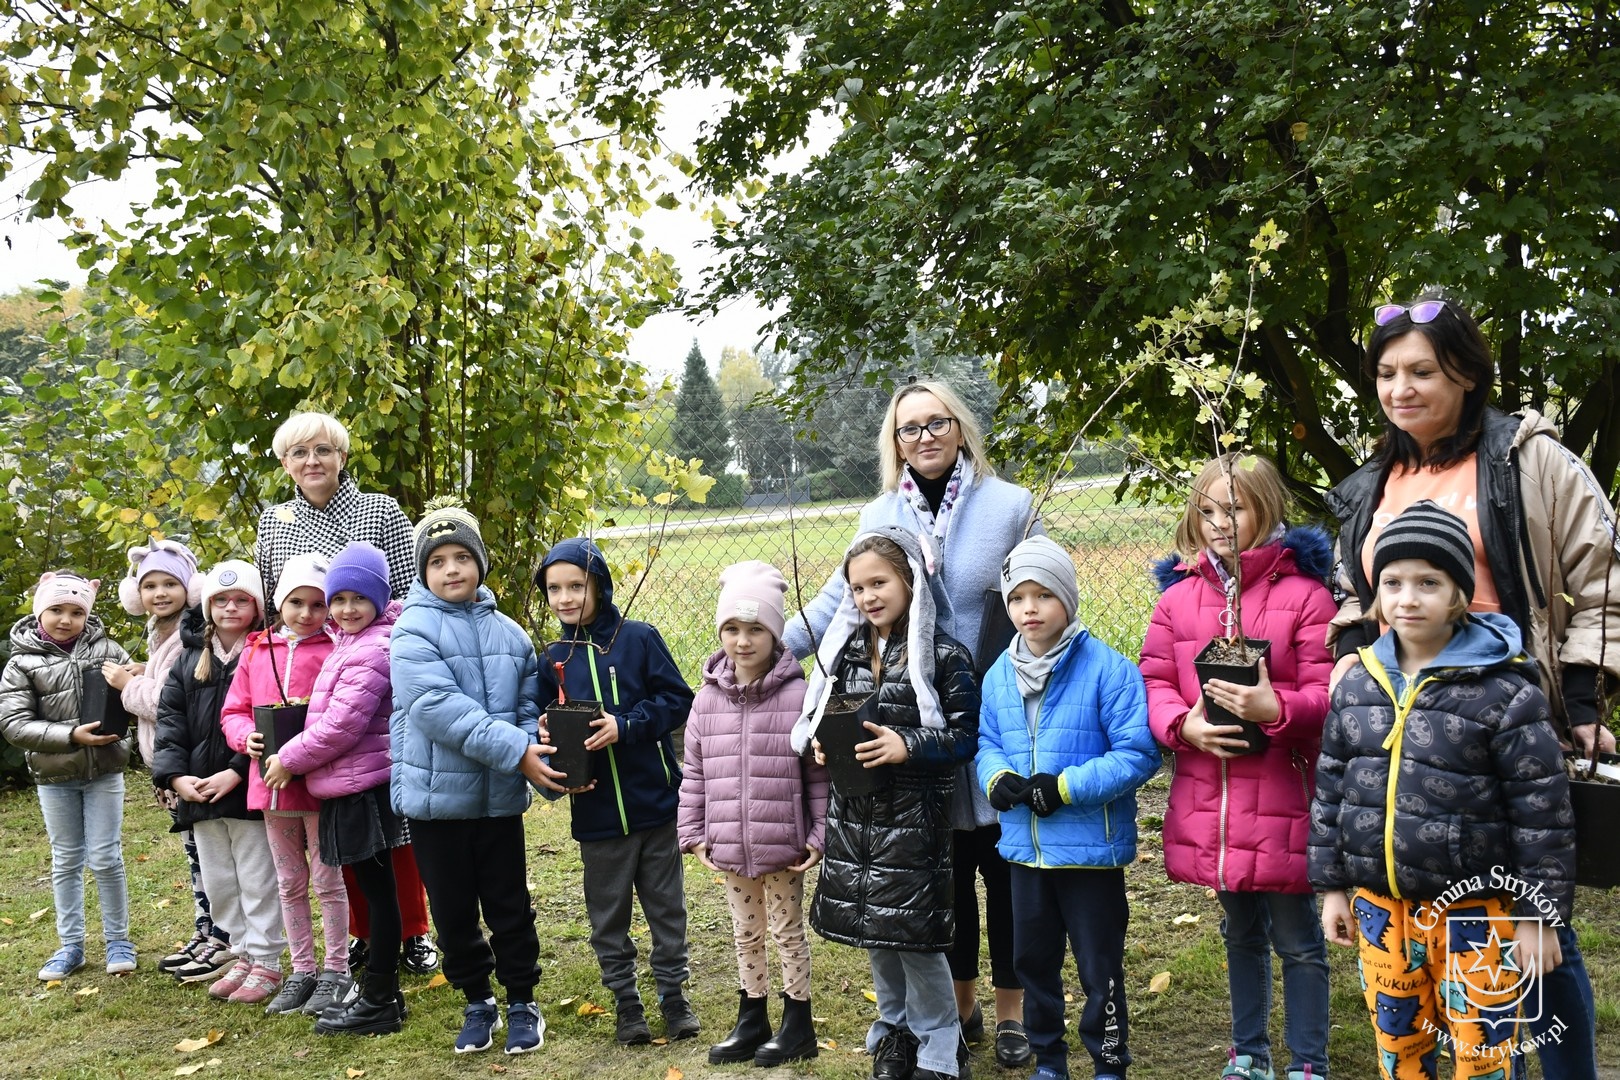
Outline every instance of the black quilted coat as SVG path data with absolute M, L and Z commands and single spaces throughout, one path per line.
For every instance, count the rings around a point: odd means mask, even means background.
M 237 665 L 236 657 L 225 665 L 214 655 L 208 682 L 199 681 L 194 674 L 203 649 L 204 624 L 200 608 L 193 607 L 185 613 L 180 630 L 183 649 L 159 695 L 152 768 L 153 782 L 158 788 L 171 789 L 174 779 L 184 776 L 206 777 L 228 767 L 244 778 L 226 797 L 211 803 L 176 802 L 172 831 L 182 832 L 203 819 L 262 819 L 262 812 L 247 810 L 248 774 L 252 759 L 229 748 L 220 723 L 220 713 Z
M 951 807 L 957 766 L 972 760 L 976 751 L 980 698 L 971 656 L 964 646 L 942 633 L 935 636 L 935 681 L 946 722 L 945 729 L 922 728 L 906 662 L 903 635 L 892 635 L 884 655 L 879 700 L 880 723 L 898 731 L 907 746 L 908 761 L 891 769 L 892 783 L 868 796 L 845 796 L 834 784 L 826 824 L 826 852 L 810 915 L 812 928 L 829 940 L 857 947 L 936 952 L 950 948 L 954 934 Z M 834 674 L 838 692 L 863 693 L 873 688 L 867 633 L 853 635 Z
M 1367 888 L 1381 894 L 1414 900 L 1502 894 L 1501 874 L 1534 886 L 1567 918 L 1573 893 L 1574 859 L 1573 817 L 1557 739 L 1551 726 L 1547 701 L 1535 682 L 1536 666 L 1524 656 L 1490 667 L 1455 667 L 1426 672 L 1403 711 L 1392 698 L 1390 678 L 1371 648 L 1363 648 L 1359 663 L 1336 685 L 1324 733 L 1308 847 L 1309 877 L 1317 889 Z M 1514 913 L 1527 918 L 1547 914 L 1528 899 L 1517 902 Z M 1393 845 L 1386 846 L 1386 823 L 1393 808 Z M 1446 890 L 1472 881 L 1483 888 Z

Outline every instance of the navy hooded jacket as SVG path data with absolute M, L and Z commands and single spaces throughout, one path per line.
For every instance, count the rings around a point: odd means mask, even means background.
M 609 839 L 675 822 L 682 775 L 670 736 L 688 717 L 694 696 L 657 629 L 647 623 L 624 619 L 612 602 L 613 583 L 603 553 L 588 539 L 574 538 L 559 542 L 547 553 L 537 576 L 543 590 L 546 568 L 563 562 L 585 569 L 595 584 L 596 614 L 586 626 L 562 625 L 561 640 L 547 645 L 540 666 L 541 706 L 558 700 L 558 663 L 563 665 L 563 686 L 567 699 L 601 700 L 604 711 L 618 719 L 619 741 L 594 753 L 591 767 L 596 789 L 572 797 L 572 835 L 578 842 Z

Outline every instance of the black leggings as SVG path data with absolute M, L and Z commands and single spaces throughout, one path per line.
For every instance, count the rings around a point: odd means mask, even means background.
M 369 952 L 364 980 L 364 991 L 367 997 L 378 1002 L 389 1000 L 398 989 L 402 923 L 390 851 L 386 849 L 372 857 L 350 865 L 356 882 L 370 910 L 370 925 Z
M 1009 866 L 996 849 L 1001 830 L 998 823 L 971 830 L 956 830 L 954 834 L 953 861 L 956 925 L 955 941 L 947 956 L 953 981 L 973 981 L 978 977 L 980 925 L 975 873 L 984 879 L 986 901 L 985 911 L 993 987 L 1005 990 L 1022 989 L 1014 970 L 1013 922 Z

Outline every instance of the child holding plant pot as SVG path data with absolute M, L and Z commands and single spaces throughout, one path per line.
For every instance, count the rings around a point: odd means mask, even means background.
M 676 823 L 681 775 L 671 735 L 686 720 L 694 697 L 656 627 L 624 618 L 613 602 L 613 580 L 601 550 L 586 537 L 562 540 L 546 553 L 536 579 L 562 626 L 561 640 L 546 646 L 539 677 L 541 708 L 560 699 L 594 701 L 602 707 L 584 747 L 593 755 L 588 786 L 553 781 L 550 790 L 571 792 L 571 832 L 581 848 L 584 896 L 602 983 L 616 998 L 616 1041 L 627 1046 L 652 1042 L 637 984 L 636 950 L 630 936 L 632 896 L 638 897 L 652 937 L 651 963 L 666 1035 L 671 1041 L 695 1037 L 702 1028 L 683 990 L 689 971 L 684 879 Z M 545 715 L 541 715 L 541 740 L 548 741 Z
M 1269 1035 L 1273 949 L 1282 958 L 1290 1080 L 1327 1075 L 1329 977 L 1325 948 L 1305 866 L 1311 792 L 1333 660 L 1324 640 L 1336 608 L 1323 579 L 1331 568 L 1331 542 L 1318 528 L 1286 528 L 1287 492 L 1273 463 L 1251 455 L 1233 454 L 1207 462 L 1197 477 L 1175 537 L 1178 551 L 1154 567 L 1162 592 L 1140 653 L 1153 735 L 1173 755 L 1175 766 L 1163 832 L 1166 870 L 1169 878 L 1215 889 L 1225 912 L 1222 924 L 1232 1005 L 1230 1060 L 1222 1076 L 1269 1080 L 1274 1074 Z M 1193 659 L 1214 638 L 1225 638 L 1228 589 L 1238 590 L 1244 634 L 1271 643 L 1255 686 L 1199 678 Z M 1266 736 L 1263 748 L 1252 753 L 1239 725 L 1209 723 L 1204 698 L 1255 724 Z
M 1015 969 L 1024 991 L 1024 1026 L 1038 1067 L 1032 1080 L 1057 1080 L 1068 1076 L 1063 980 L 1064 942 L 1071 942 L 1085 999 L 1077 1028 L 1098 1080 L 1123 1077 L 1131 1061 L 1123 963 L 1129 912 L 1123 868 L 1136 858 L 1136 791 L 1157 771 L 1161 759 L 1147 724 L 1146 698 L 1140 674 L 1129 660 L 1090 635 L 1077 619 L 1078 587 L 1073 561 L 1061 546 L 1043 535 L 1017 544 L 1002 565 L 1001 590 L 1017 635 L 985 676 L 976 769 L 980 786 L 1001 816 L 1000 852 L 1010 865 Z
M 847 552 L 840 573 L 848 586 L 827 624 L 792 742 L 796 752 L 812 745 L 821 765 L 837 751 L 818 729 L 836 696 L 876 695 L 876 720 L 863 722 L 869 737 L 853 745 L 854 758 L 865 769 L 884 769 L 883 780 L 872 790 L 857 795 L 834 775 L 826 826 L 824 860 L 811 910 L 811 926 L 827 940 L 868 950 L 879 1015 L 865 1038 L 876 1080 L 927 1080 L 964 1075 L 969 1051 L 963 1038 L 947 955 L 955 934 L 952 804 L 958 767 L 972 760 L 977 742 L 979 695 L 972 658 L 966 647 L 936 630 L 933 593 L 925 578 L 925 539 L 897 525 L 861 532 Z
M 317 676 L 334 643 L 328 632 L 325 581 L 328 564 L 325 557 L 307 553 L 288 560 L 272 595 L 278 616 L 273 627 L 248 637 L 223 708 L 220 721 L 231 748 L 258 761 L 264 756 L 265 742 L 255 723 L 254 706 L 279 706 L 307 702 Z M 263 768 L 258 763 L 248 770 L 248 809 L 263 811 L 294 972 L 311 975 L 317 972 L 310 891 L 312 885 L 321 903 L 326 969 L 340 975 L 347 975 L 347 901 L 340 871 L 321 862 L 317 826 L 319 802 L 298 778 L 274 788 L 267 784 Z M 278 994 L 282 980 L 279 947 L 273 956 L 244 954 L 234 967 L 210 986 L 210 995 L 237 1003 L 264 1005 Z
M 1549 707 L 1516 623 L 1501 613 L 1469 613 L 1476 582 L 1475 549 L 1464 521 L 1424 499 L 1405 509 L 1377 534 L 1370 577 L 1377 591 L 1368 616 L 1390 629 L 1356 654 L 1357 661 L 1334 687 L 1318 768 L 1309 847 L 1309 880 L 1323 892 L 1321 921 L 1329 941 L 1357 949 L 1364 996 L 1380 1055 L 1381 1075 L 1396 1080 L 1434 1076 L 1439 1039 L 1444 1038 L 1459 1080 L 1504 1077 L 1510 1052 L 1521 1043 L 1519 1002 L 1540 1006 L 1539 981 L 1564 962 L 1556 930 L 1568 922 L 1574 892 L 1575 838 L 1568 783 Z
M 786 582 L 779 569 L 754 559 L 724 569 L 714 623 L 722 646 L 703 666 L 703 679 L 686 726 L 678 831 L 681 849 L 723 876 L 732 918 L 740 980 L 738 1021 L 733 1030 L 709 1051 L 710 1064 L 751 1062 L 765 1068 L 818 1055 L 810 998 L 810 954 L 803 918 L 804 875 L 821 860 L 827 800 L 826 770 L 791 749 L 791 733 L 804 701 L 803 669 L 782 643 Z M 767 924 L 782 967 L 783 1024 L 773 1035 L 768 1016 L 769 967 L 764 943 Z

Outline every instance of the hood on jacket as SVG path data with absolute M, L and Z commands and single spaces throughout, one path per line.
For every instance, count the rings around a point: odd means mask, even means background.
M 404 600 L 400 602 L 391 601 L 389 607 L 393 608 L 397 602 L 403 612 L 404 607 L 425 606 L 448 612 L 464 611 L 470 609 L 496 606 L 496 600 L 493 593 L 487 586 L 479 585 L 473 600 L 462 602 L 451 602 L 443 599 L 429 589 L 421 578 L 414 579 Z
M 577 537 L 560 541 L 547 552 L 535 577 L 536 583 L 544 593 L 546 568 L 558 563 L 566 563 L 579 567 L 592 577 L 596 586 L 596 611 L 591 623 L 582 627 L 564 627 L 562 636 L 564 640 L 577 636 L 582 629 L 592 638 L 611 637 L 613 629 L 622 618 L 613 601 L 613 581 L 605 557 L 599 548 L 589 538 Z
M 71 654 L 80 643 L 88 644 L 106 636 L 104 625 L 98 616 L 92 613 L 88 615 L 83 629 L 70 647 L 66 649 L 56 643 L 44 641 L 39 631 L 38 616 L 26 615 L 16 621 L 11 628 L 10 638 L 13 654 L 35 654 L 44 655 Z
M 1532 683 L 1540 682 L 1534 665 L 1524 656 L 1521 631 L 1511 619 L 1499 613 L 1471 613 L 1460 621 L 1457 630 L 1435 659 L 1424 668 L 1423 672 L 1452 669 L 1481 670 L 1512 664 Z M 1375 657 L 1393 677 L 1400 669 L 1396 653 L 1395 632 L 1388 631 L 1377 639 L 1371 647 Z
M 373 621 L 356 634 L 350 634 L 344 631 L 333 621 L 329 620 L 327 626 L 328 632 L 335 642 L 340 643 L 354 640 L 370 632 L 377 627 L 390 627 L 396 623 L 403 609 L 403 602 L 399 600 L 390 600 Z
M 181 641 L 184 648 L 201 648 L 204 643 L 204 638 L 207 628 L 207 622 L 204 617 L 202 605 L 189 607 L 183 614 L 180 626 Z M 248 629 L 242 639 L 244 645 L 255 635 L 264 630 L 262 618 L 257 620 Z
M 776 692 L 783 685 L 794 680 L 804 678 L 803 669 L 790 651 L 778 644 L 775 662 L 760 679 L 744 688 L 740 688 L 736 681 L 735 666 L 722 649 L 716 651 L 705 663 L 702 670 L 703 683 L 715 686 L 730 698 L 735 699 L 741 689 L 756 700 L 761 700 Z
M 1294 567 L 1300 575 L 1325 582 L 1333 567 L 1333 541 L 1324 529 L 1315 525 L 1289 527 L 1277 545 L 1264 544 L 1244 552 L 1240 558 L 1246 573 L 1251 562 L 1263 561 L 1269 566 L 1277 557 L 1265 549 L 1276 546 L 1292 555 Z M 1202 553 L 1195 553 L 1190 560 L 1175 551 L 1152 563 L 1152 572 L 1158 589 L 1162 592 L 1188 577 L 1199 573 L 1197 566 Z

